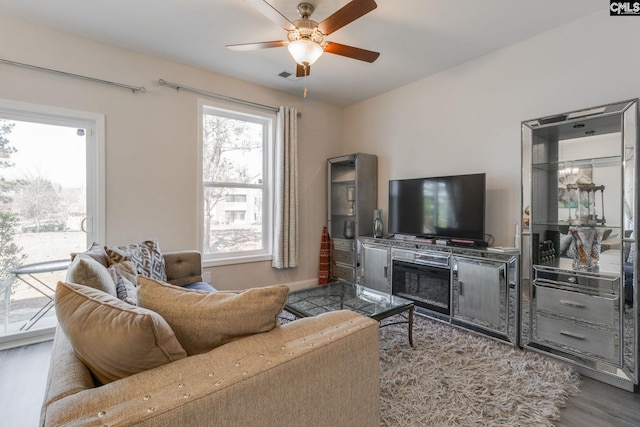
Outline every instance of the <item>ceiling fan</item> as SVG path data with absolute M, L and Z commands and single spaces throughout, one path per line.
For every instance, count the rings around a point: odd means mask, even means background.
M 265 0 L 246 0 L 261 13 L 279 25 L 288 32 L 287 40 L 227 45 L 229 49 L 241 51 L 245 51 L 286 46 L 297 64 L 296 77 L 308 76 L 310 72 L 310 66 L 325 52 L 339 55 L 371 63 L 378 58 L 380 53 L 325 40 L 325 37 L 375 9 L 377 5 L 374 0 L 353 0 L 324 20 L 319 23 L 310 19 L 315 7 L 311 3 L 301 2 L 297 8 L 301 18 L 292 22 L 283 15 Z

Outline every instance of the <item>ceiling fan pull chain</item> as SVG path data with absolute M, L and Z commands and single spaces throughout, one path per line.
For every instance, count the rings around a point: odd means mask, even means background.
M 307 95 L 307 79 L 308 71 L 307 73 L 308 66 L 304 64 L 303 63 L 304 71 L 304 90 L 303 99 L 306 99 Z

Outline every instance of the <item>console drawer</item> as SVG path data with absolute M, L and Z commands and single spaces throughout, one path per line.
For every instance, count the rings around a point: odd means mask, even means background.
M 600 324 L 613 329 L 617 329 L 618 303 L 618 297 L 615 295 L 593 295 L 552 288 L 538 285 L 534 285 L 535 287 L 536 309 L 552 313 L 561 316 L 572 318 L 577 320 Z
M 619 366 L 619 360 L 618 339 L 617 335 L 611 332 L 590 327 L 585 324 L 577 324 L 568 320 L 553 318 L 538 313 L 536 314 L 535 333 L 537 338 L 565 350 L 580 354 L 589 354 L 615 364 Z
M 534 273 L 535 281 L 539 282 L 542 281 L 551 283 L 560 286 L 576 287 L 589 289 L 593 292 L 601 291 L 601 292 L 618 294 L 620 281 L 618 277 L 600 275 L 586 274 L 582 274 L 539 266 L 534 266 Z
M 332 269 L 332 277 L 335 279 L 342 279 L 354 283 L 355 281 L 355 268 L 339 264 L 333 264 Z
M 335 250 L 334 248 L 333 255 L 333 261 L 337 263 L 341 263 L 351 265 L 353 265 L 355 259 L 355 255 L 354 251 Z
M 341 239 L 334 238 L 332 241 L 334 250 L 353 251 L 355 248 L 355 240 Z

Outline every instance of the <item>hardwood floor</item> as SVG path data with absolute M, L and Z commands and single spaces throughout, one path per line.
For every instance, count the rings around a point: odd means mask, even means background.
M 52 340 L 41 343 L 0 351 L 0 424 L 9 427 L 35 427 L 39 425 L 40 409 L 44 396 L 52 346 Z
M 0 422 L 3 426 L 14 427 L 38 427 L 41 404 L 43 400 L 52 342 L 46 342 L 8 350 L 0 351 Z M 628 392 L 602 383 L 586 377 L 582 377 L 581 393 L 569 399 L 567 407 L 562 410 L 560 421 L 555 425 L 558 427 L 640 427 L 640 394 Z
M 640 426 L 640 394 L 626 391 L 600 382 L 587 377 L 581 376 L 581 392 L 568 400 L 567 407 L 562 409 L 560 421 L 555 425 L 559 427 L 635 427 Z

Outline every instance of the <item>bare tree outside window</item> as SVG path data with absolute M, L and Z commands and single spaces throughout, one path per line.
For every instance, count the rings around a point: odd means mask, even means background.
M 0 331 L 0 340 L 6 335 L 19 334 L 23 327 L 39 329 L 53 327 L 56 321 L 55 310 L 48 310 L 32 324 L 28 322 L 48 304 L 56 282 L 65 278 L 65 270 L 48 271 L 44 267 L 42 272 L 21 276 L 19 281 L 10 273 L 11 269 L 21 266 L 28 268 L 30 264 L 69 259 L 69 253 L 83 251 L 86 247 L 87 235 L 81 228 L 82 220 L 87 217 L 86 205 L 87 183 L 86 165 L 87 159 L 87 146 L 86 129 L 57 123 L 58 118 L 51 118 L 53 123 L 46 123 L 36 120 L 27 111 L 17 119 L 0 116 L 0 277 L 0 296 L 4 302 L 3 307 L 5 312 L 0 314 L 4 328 Z
M 59 207 L 61 189 L 60 185 L 55 185 L 49 180 L 41 176 L 37 176 L 20 182 L 19 190 L 16 199 L 16 204 L 20 210 L 21 215 L 23 219 L 32 221 L 32 229 L 25 229 L 23 225 L 23 231 L 40 232 L 47 228 L 52 228 L 45 231 L 61 231 L 64 227 L 64 223 L 56 225 L 44 220 L 46 218 L 58 213 Z

